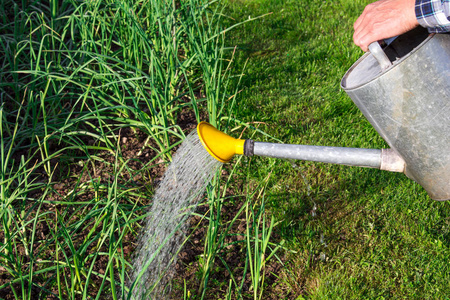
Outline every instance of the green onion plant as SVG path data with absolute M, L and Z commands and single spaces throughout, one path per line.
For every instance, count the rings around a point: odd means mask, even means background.
M 155 180 L 152 169 L 170 162 L 173 152 L 193 126 L 180 122 L 181 117 L 188 115 L 192 124 L 206 120 L 219 127 L 224 126 L 224 118 L 234 117 L 236 91 L 231 72 L 232 55 L 224 46 L 225 30 L 221 24 L 222 2 L 200 0 L 174 1 L 140 0 L 136 1 L 24 1 L 0 0 L 0 27 L 0 72 L 1 166 L 0 190 L 1 196 L 0 273 L 10 278 L 0 286 L 0 290 L 17 299 L 45 298 L 74 299 L 102 299 L 106 297 L 118 298 L 128 293 L 126 282 L 134 241 L 151 201 Z M 142 140 L 130 156 L 127 140 Z

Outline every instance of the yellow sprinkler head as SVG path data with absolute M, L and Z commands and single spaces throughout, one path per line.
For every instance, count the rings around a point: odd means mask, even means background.
M 235 154 L 244 154 L 244 146 L 245 140 L 236 139 L 220 131 L 210 124 L 206 122 L 200 122 L 197 127 L 197 132 L 200 139 L 204 147 L 214 158 L 223 163 L 230 161 Z

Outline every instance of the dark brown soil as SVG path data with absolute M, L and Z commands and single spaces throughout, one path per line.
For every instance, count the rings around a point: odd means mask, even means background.
M 226 236 L 218 250 L 210 273 L 204 299 L 225 298 L 231 279 L 242 285 L 242 292 L 246 299 L 253 298 L 252 283 L 249 270 L 245 270 L 247 257 L 245 239 L 246 221 L 243 217 L 236 221 Z M 162 159 L 151 163 L 151 168 L 143 168 L 157 155 L 148 145 L 147 135 L 141 130 L 134 128 L 122 128 L 119 133 L 119 146 L 123 160 L 128 160 L 127 166 L 133 171 L 123 172 L 120 177 L 121 184 L 132 184 L 133 188 L 153 190 L 164 172 L 166 165 Z M 171 286 L 170 299 L 183 299 L 184 282 L 193 299 L 200 299 L 202 288 L 201 258 L 203 254 L 208 223 L 205 219 L 197 216 L 190 219 L 191 237 L 179 254 L 175 269 L 175 274 Z M 87 166 L 74 162 L 69 165 L 62 165 L 56 158 L 50 163 L 55 167 L 53 192 L 46 195 L 44 200 L 55 201 L 62 201 L 81 184 L 96 181 L 108 184 L 113 179 L 115 156 L 105 151 L 95 153 L 101 160 Z M 289 290 L 276 280 L 282 265 L 272 258 L 265 267 L 264 299 L 289 299 L 293 296 Z M 39 252 L 46 239 L 51 238 L 57 221 L 38 222 L 35 231 L 36 254 L 41 259 L 55 259 L 50 249 Z M 31 299 L 58 299 L 58 288 L 54 285 L 44 290 L 48 276 L 56 276 L 51 274 L 34 275 L 31 287 Z M 0 266 L 0 286 L 5 285 L 0 291 L 0 299 L 16 299 L 14 293 L 22 294 L 22 287 L 17 283 L 10 284 L 11 278 L 6 266 Z M 42 204 L 41 209 L 58 215 L 68 210 L 66 224 L 72 224 L 83 212 L 77 212 L 74 208 L 61 205 Z M 222 209 L 221 215 L 224 225 L 232 220 L 243 204 L 238 197 L 233 200 L 225 203 Z M 187 133 L 195 129 L 197 123 L 191 111 L 183 110 L 178 117 L 178 125 Z M 126 257 L 131 258 L 136 242 L 136 232 L 127 234 L 123 240 L 121 249 Z M 108 256 L 104 255 L 96 258 L 93 271 L 103 274 L 107 273 Z M 28 273 L 26 262 L 30 260 L 23 245 L 18 244 L 13 252 L 23 263 L 23 271 Z M 73 239 L 75 248 L 80 246 L 94 224 L 86 224 Z M 79 201 L 92 201 L 96 196 L 93 190 L 73 196 Z M 98 252 L 108 252 L 107 243 L 100 248 L 90 245 L 86 250 L 86 255 Z M 35 179 L 44 182 L 48 179 L 44 169 L 36 169 Z M 91 279 L 91 286 L 99 286 L 103 283 L 101 277 L 93 275 Z M 43 195 L 42 189 L 35 189 L 28 198 L 37 198 Z M 207 205 L 200 205 L 197 212 L 201 215 L 207 214 L 209 209 Z M 141 199 L 140 206 L 148 205 L 151 200 L 151 194 L 148 199 Z M 85 145 L 92 145 L 97 142 L 86 136 Z M 28 219 L 32 219 L 35 208 L 28 204 L 30 213 Z M 88 294 L 94 299 L 98 291 L 92 289 Z M 59 146 L 55 143 L 51 145 L 51 151 L 56 151 Z M 5 239 L 4 233 L 0 231 L 0 241 Z M 82 157 L 84 153 L 73 153 L 72 155 Z M 66 270 L 66 276 L 70 279 L 70 271 Z M 18 159 L 24 153 L 16 153 Z M 84 209 L 89 209 L 93 206 L 88 206 Z M 277 241 L 275 235 L 272 240 Z
M 86 160 L 86 154 L 81 152 L 69 153 L 74 158 L 70 160 L 54 159 L 50 161 L 51 168 L 55 170 L 53 174 L 51 191 L 44 195 L 43 188 L 49 179 L 43 167 L 35 169 L 31 177 L 33 181 L 42 183 L 41 187 L 29 192 L 27 199 L 43 199 L 47 201 L 67 201 L 68 194 L 80 191 L 79 186 L 93 182 L 106 185 L 112 182 L 114 171 L 115 155 L 106 151 L 88 153 L 101 159 L 91 161 L 86 165 L 79 163 Z M 166 168 L 166 163 L 160 158 L 152 162 L 157 153 L 151 149 L 155 145 L 141 129 L 127 127 L 120 130 L 118 140 L 121 158 L 126 161 L 128 169 L 121 172 L 118 183 L 132 188 L 145 190 L 141 194 L 148 194 L 149 198 L 141 198 L 139 205 L 144 207 L 150 203 L 152 192 L 156 187 Z M 61 222 L 68 225 L 73 224 L 94 205 L 86 205 L 81 212 L 76 207 L 43 203 L 38 210 L 61 216 L 62 220 L 57 222 L 48 219 L 40 221 L 36 224 L 33 255 L 39 260 L 55 260 L 53 252 L 47 248 L 41 251 L 46 240 L 53 237 Z M 44 288 L 49 277 L 56 276 L 52 272 L 38 276 L 34 276 L 31 285 L 22 287 L 20 282 L 12 283 L 11 270 L 18 268 L 13 266 L 4 266 L 0 265 L 0 288 L 0 299 L 16 299 L 15 292 L 20 299 L 23 291 L 31 291 L 31 299 L 57 299 L 58 291 L 57 287 Z M 22 244 L 18 243 L 9 255 L 15 256 L 9 260 L 20 261 L 22 265 L 22 271 L 27 275 L 30 258 Z M 189 110 L 185 109 L 178 115 L 178 125 L 187 133 L 195 129 L 197 122 L 194 116 Z M 125 235 L 122 241 L 123 247 L 118 250 L 124 252 L 125 257 L 131 258 L 137 238 L 136 232 Z M 75 249 L 81 245 L 94 224 L 84 224 L 84 226 L 72 239 Z M 75 202 L 89 202 L 96 198 L 95 190 L 85 189 L 72 197 Z M 95 261 L 93 271 L 102 274 L 106 273 L 109 256 L 101 255 Z M 86 249 L 85 256 L 97 252 L 109 252 L 106 243 L 100 248 L 95 248 L 95 242 Z M 20 210 L 30 212 L 26 219 L 31 221 L 36 214 L 36 207 L 33 203 Z M 99 286 L 103 283 L 100 276 L 91 275 L 91 286 Z M 13 154 L 13 159 L 19 162 L 22 155 L 26 157 L 28 150 L 24 149 Z M 99 143 L 87 136 L 82 138 L 85 145 L 92 145 Z M 60 145 L 56 143 L 50 143 L 49 150 L 53 152 L 59 150 Z M 93 288 L 88 294 L 94 298 L 98 291 Z M 4 232 L 0 232 L 0 241 L 4 241 L 6 237 Z M 35 271 L 42 270 L 42 266 L 34 266 Z M 67 279 L 71 276 L 67 269 Z M 93 260 L 88 260 L 86 264 L 90 264 Z
M 254 299 L 252 287 L 252 282 L 249 269 L 245 271 L 247 256 L 245 233 L 247 224 L 244 216 L 236 221 L 231 230 L 227 234 L 222 247 L 217 251 L 217 255 L 210 273 L 204 299 L 226 299 L 230 282 L 233 278 L 239 285 L 242 284 L 242 295 L 244 295 L 244 299 Z M 202 280 L 201 267 L 199 258 L 204 255 L 204 247 L 208 221 L 197 216 L 190 219 L 191 228 L 195 228 L 199 223 L 200 225 L 193 232 L 191 238 L 179 255 L 176 267 L 176 274 L 172 283 L 174 287 L 169 299 L 183 299 L 184 285 L 186 281 L 186 289 L 190 292 L 192 299 L 200 299 L 201 295 L 201 285 Z M 263 299 L 295 299 L 294 294 L 285 286 L 277 281 L 277 279 L 282 268 L 282 264 L 272 258 L 266 265 L 264 269 L 264 290 Z M 245 201 L 236 199 L 225 204 L 222 209 L 221 214 L 224 224 L 228 224 L 235 216 Z M 199 206 L 198 212 L 202 215 L 207 214 L 209 208 L 207 205 Z M 232 292 L 231 299 L 238 299 L 236 292 Z M 277 236 L 273 236 L 272 241 L 277 241 Z M 230 291 L 235 291 L 236 287 L 233 285 Z M 244 272 L 247 273 L 243 279 Z

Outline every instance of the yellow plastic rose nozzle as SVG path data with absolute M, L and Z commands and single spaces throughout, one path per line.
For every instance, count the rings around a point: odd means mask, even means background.
M 244 154 L 244 146 L 245 140 L 240 139 L 236 139 L 220 131 L 210 124 L 206 122 L 200 122 L 197 127 L 197 132 L 200 140 L 204 147 L 209 153 L 212 156 L 219 161 L 223 163 L 230 161 L 235 154 Z

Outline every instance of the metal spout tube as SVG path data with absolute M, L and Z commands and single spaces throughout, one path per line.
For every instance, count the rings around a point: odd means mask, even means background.
M 369 149 L 338 147 L 316 146 L 302 145 L 282 144 L 259 142 L 255 142 L 247 139 L 244 154 L 248 156 L 255 155 L 276 158 L 280 158 L 320 162 L 363 167 L 375 168 L 395 172 L 404 172 L 404 160 L 394 152 L 389 149 Z M 395 160 L 395 164 L 391 163 Z
M 302 145 L 279 144 L 260 142 L 255 142 L 254 149 L 254 155 L 270 157 L 311 161 L 339 164 L 353 166 L 357 166 L 375 168 L 380 168 L 381 162 L 381 150 L 377 149 L 363 149 L 339 147 L 316 146 Z
M 355 166 L 375 168 L 395 172 L 404 172 L 405 168 L 405 162 L 401 156 L 393 149 L 366 149 L 337 147 L 315 146 L 283 144 L 256 142 L 250 139 L 245 140 L 233 138 L 222 132 L 206 122 L 200 122 L 197 127 L 197 132 L 200 140 L 206 150 L 212 156 L 221 162 L 225 163 L 231 160 L 234 155 L 241 154 L 248 156 L 256 155 L 277 158 L 304 160 Z

